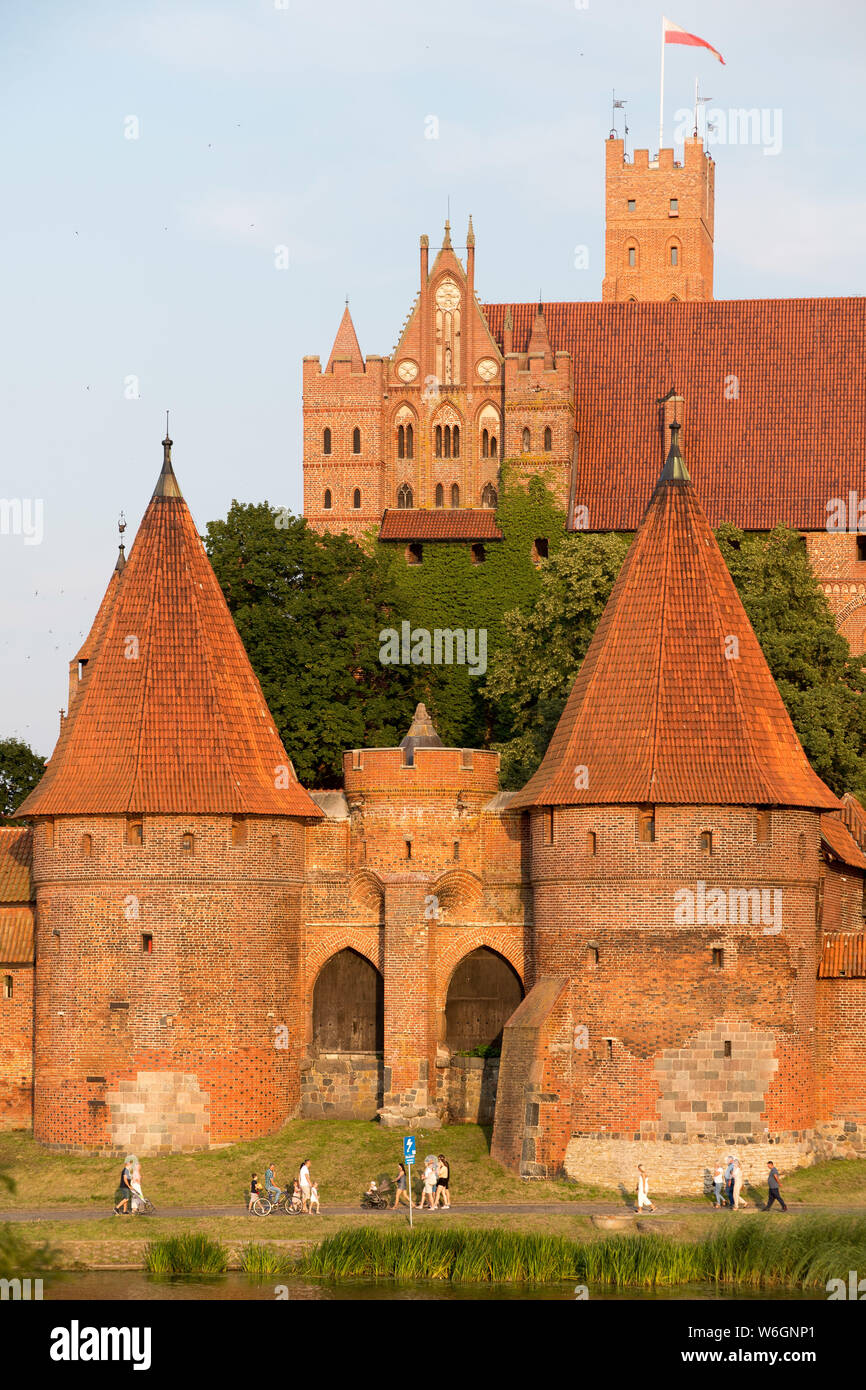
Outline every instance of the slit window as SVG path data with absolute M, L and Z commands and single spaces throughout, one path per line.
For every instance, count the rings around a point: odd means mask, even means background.
M 598 947 L 594 945 L 587 946 L 586 955 L 586 964 L 591 968 L 597 967 L 599 962 L 599 951 Z
M 414 433 L 412 424 L 411 423 L 406 426 L 406 457 L 410 459 L 414 457 Z
M 728 1058 L 732 1058 L 732 1044 L 731 1040 L 725 1040 L 724 1042 L 723 1049 L 724 1057 Z
M 542 818 L 542 842 L 545 844 L 553 844 L 554 840 L 554 810 L 553 806 L 543 807 Z
M 152 933 L 146 932 L 141 934 L 141 949 L 143 954 L 152 954 L 153 950 L 153 937 Z
M 397 432 L 397 450 L 398 458 L 403 459 L 405 456 L 405 429 L 403 425 L 399 425 Z
M 412 840 L 407 838 L 404 842 L 405 846 L 405 856 L 407 860 L 412 860 Z
M 81 842 L 81 852 L 84 857 L 92 857 L 92 836 L 89 832 L 82 835 Z
M 613 1059 L 613 1047 L 614 1039 L 610 1038 L 605 1039 L 606 1046 L 607 1060 L 612 1061 Z
M 323 455 L 330 455 L 332 451 L 332 440 L 330 428 L 325 428 L 323 432 Z
M 352 438 L 352 452 L 357 455 L 361 453 L 361 432 L 359 428 L 355 427 Z
M 489 431 L 485 428 L 482 433 L 482 457 L 488 457 L 490 452 L 489 445 Z
M 435 429 L 435 457 L 443 457 L 443 433 L 441 425 L 437 425 Z
M 634 268 L 636 265 L 636 249 L 633 245 L 628 248 L 628 263 L 629 267 Z
M 143 845 L 143 822 L 141 818 L 129 818 L 126 823 L 126 843 L 130 845 L 139 846 Z
M 453 429 L 453 457 L 458 458 L 460 455 L 460 427 L 455 425 Z
M 3 998 L 7 1000 L 13 999 L 14 995 L 14 980 L 12 975 L 8 974 L 4 976 L 3 989 Z
M 529 428 L 527 427 L 523 429 L 522 436 L 522 452 L 530 452 L 531 446 L 531 437 Z
M 231 824 L 231 844 L 235 846 L 247 844 L 248 827 L 246 818 L 243 816 L 233 816 Z
M 45 844 L 46 848 L 53 848 L 55 843 L 55 823 L 53 818 L 47 818 L 45 822 Z
M 698 847 L 700 851 L 708 854 L 713 852 L 713 835 L 711 830 L 704 830 L 700 832 L 698 839 Z
M 596 833 L 592 831 L 588 831 L 586 837 L 586 853 L 590 856 L 595 856 L 597 852 L 597 838 Z
M 330 489 L 326 489 L 324 494 L 323 507 L 324 510 L 330 510 L 332 507 L 332 494 Z
M 361 493 L 360 489 L 356 488 L 353 493 L 353 509 L 357 510 L 361 508 Z
M 543 445 L 544 452 L 552 452 L 552 428 L 548 426 L 544 428 Z
M 714 968 L 722 969 L 724 964 L 724 952 L 722 948 L 712 948 L 712 964 Z
M 675 244 L 670 247 L 670 263 L 672 267 L 678 266 L 678 248 Z
M 655 818 L 654 807 L 639 807 L 637 818 L 637 838 L 640 843 L 655 843 Z
M 453 858 L 455 861 L 459 861 L 460 855 L 460 845 L 459 841 L 453 841 Z

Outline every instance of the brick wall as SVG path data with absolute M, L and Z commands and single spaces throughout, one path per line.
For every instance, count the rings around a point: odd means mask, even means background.
M 342 1118 L 368 1120 L 375 1119 L 383 1099 L 383 1062 L 381 1054 L 330 1054 L 320 1053 L 307 1056 L 301 1063 L 301 1095 L 299 1115 L 308 1119 Z
M 7 1129 L 29 1128 L 32 1122 L 33 1038 L 34 996 L 34 970 L 32 965 L 0 962 L 0 1130 Z M 4 998 L 6 976 L 12 980 L 12 998 Z

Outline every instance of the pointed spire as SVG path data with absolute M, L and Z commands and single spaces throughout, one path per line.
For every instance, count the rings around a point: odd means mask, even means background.
M 544 355 L 545 365 L 553 365 L 553 354 L 546 323 L 543 303 L 539 301 L 533 324 L 528 350 L 528 355 Z
M 124 569 L 126 564 L 125 549 L 123 538 L 127 523 L 123 512 L 121 511 L 118 522 L 118 531 L 120 536 L 119 551 L 115 567 L 115 572 L 120 573 Z
M 163 446 L 163 463 L 153 494 L 153 498 L 162 497 L 180 498 L 182 494 L 172 467 L 171 454 L 171 449 L 173 442 L 168 433 L 168 411 L 167 413 L 166 436 L 162 442 Z
M 346 304 L 330 355 L 327 370 L 331 370 L 335 361 L 346 360 L 350 362 L 352 371 L 363 372 L 364 364 L 349 307 L 347 298 Z
M 413 765 L 415 749 L 419 747 L 444 747 L 442 740 L 438 735 L 424 704 L 418 703 L 413 719 L 407 734 L 398 746 L 404 750 L 405 762 L 409 765 Z
M 450 226 L 450 220 L 446 219 L 444 231 L 444 237 L 442 245 L 442 249 L 449 249 L 452 247 Z
M 670 481 L 687 483 L 691 480 L 679 446 L 679 438 L 680 424 L 674 420 L 670 425 L 671 438 L 669 450 L 659 481 L 661 483 Z
M 466 241 L 467 247 L 475 247 L 475 236 L 473 226 L 472 217 L 470 213 Z
M 687 472 L 677 442 L 677 426 L 667 462 L 625 560 L 539 770 L 513 800 L 511 806 L 617 804 L 748 806 L 774 805 L 835 810 L 840 804 L 809 764 Z

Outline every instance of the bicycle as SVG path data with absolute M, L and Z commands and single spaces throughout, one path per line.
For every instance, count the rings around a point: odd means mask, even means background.
M 252 1214 L 261 1217 L 269 1215 L 276 1210 L 286 1215 L 301 1214 L 301 1207 L 293 1202 L 293 1193 L 283 1192 L 277 1200 L 273 1201 L 264 1193 L 260 1194 L 250 1208 Z

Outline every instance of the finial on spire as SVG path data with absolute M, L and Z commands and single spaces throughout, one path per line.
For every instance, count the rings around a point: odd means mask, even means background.
M 680 450 L 679 439 L 680 424 L 675 418 L 670 424 L 671 438 L 669 450 L 659 481 L 690 482 L 690 476 Z
M 122 571 L 126 564 L 125 549 L 123 537 L 127 525 L 123 511 L 121 511 L 118 520 L 118 530 L 120 537 L 118 557 L 115 568 L 118 572 Z
M 182 495 L 173 470 L 171 458 L 171 449 L 173 442 L 169 435 L 168 428 L 168 410 L 166 416 L 166 435 L 163 441 L 163 463 L 153 495 L 155 497 L 181 497 Z
M 444 232 L 443 249 L 450 248 L 452 247 L 450 231 L 450 219 L 446 219 Z
M 472 217 L 470 213 L 469 218 L 466 242 L 467 247 L 475 247 L 475 236 L 473 226 Z

